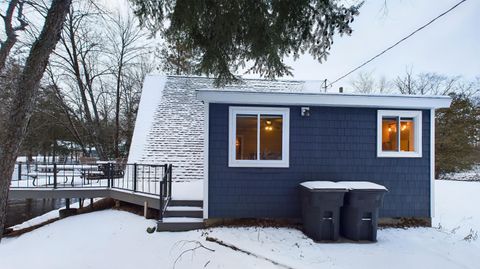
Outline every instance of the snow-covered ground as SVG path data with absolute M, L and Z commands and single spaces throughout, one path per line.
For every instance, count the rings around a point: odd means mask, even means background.
M 236 268 L 406 268 L 478 268 L 480 263 L 480 239 L 467 240 L 464 238 L 480 230 L 480 211 L 477 207 L 480 202 L 480 182 L 444 181 L 437 181 L 435 190 L 436 206 L 436 216 L 433 222 L 437 228 L 383 229 L 378 232 L 378 243 L 315 243 L 295 229 L 279 228 L 217 228 L 205 230 L 175 233 L 166 232 L 149 234 L 145 231 L 147 227 L 155 226 L 155 222 L 129 213 L 112 210 L 108 210 L 71 217 L 51 224 L 17 238 L 5 238 L 0 245 L 0 268 L 66 268 L 70 269 L 101 268 Z M 276 265 L 268 261 L 233 250 L 205 240 L 207 235 L 279 263 L 284 267 Z M 199 246 L 197 241 L 214 252 L 201 247 L 193 251 L 187 251 Z
M 440 179 L 445 180 L 453 180 L 472 181 L 480 181 L 480 165 L 476 165 L 471 169 L 466 171 L 454 173 L 448 173 L 440 176 Z
M 203 180 L 195 180 L 197 181 L 183 182 L 173 182 L 172 193 L 172 198 L 175 200 L 203 200 L 203 189 L 204 185 Z
M 473 234 L 477 233 L 480 237 L 480 211 L 479 207 L 480 203 L 480 181 L 473 182 L 471 181 L 451 181 L 437 180 L 435 183 L 435 209 L 436 213 L 433 221 L 433 225 L 453 234 L 461 238 L 468 236 L 473 230 Z M 474 241 L 480 246 L 480 238 Z M 478 267 L 480 267 L 480 262 Z
M 61 209 L 65 209 L 65 207 L 62 207 L 56 210 L 53 210 L 42 215 L 35 217 L 24 222 L 20 224 L 15 225 L 11 227 L 8 227 L 15 231 L 31 227 L 37 225 L 41 224 L 48 221 L 59 217 L 59 212 Z M 80 206 L 79 202 L 75 202 L 70 204 L 70 208 L 79 208 Z M 90 200 L 86 198 L 83 202 L 83 206 L 86 207 L 90 205 Z M 98 201 L 99 200 L 103 198 L 94 198 L 94 202 Z

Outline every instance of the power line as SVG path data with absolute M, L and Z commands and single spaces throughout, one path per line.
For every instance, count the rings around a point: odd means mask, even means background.
M 329 84 L 328 87 L 330 87 L 337 82 L 348 76 L 359 69 L 366 65 L 395 47 L 412 36 L 418 32 L 422 30 L 437 20 L 453 10 L 463 3 L 467 1 L 468 0 L 462 0 L 447 10 L 417 29 L 397 42 L 376 55 L 363 63 L 342 76 L 338 78 Z

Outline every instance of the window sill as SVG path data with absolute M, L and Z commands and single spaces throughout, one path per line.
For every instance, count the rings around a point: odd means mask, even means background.
M 377 154 L 377 158 L 422 158 L 422 153 L 418 152 L 378 152 Z
M 288 161 L 230 161 L 228 165 L 230 167 L 235 167 L 254 168 L 289 168 L 289 164 Z

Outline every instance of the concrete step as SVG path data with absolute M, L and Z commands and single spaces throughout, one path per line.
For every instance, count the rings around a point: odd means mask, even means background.
M 168 206 L 164 214 L 164 217 L 187 217 L 198 218 L 202 218 L 203 214 L 203 210 L 202 207 L 186 206 Z
M 199 207 L 203 207 L 203 201 L 201 200 L 170 200 L 168 205 L 171 206 L 188 206 Z
M 157 231 L 161 232 L 162 231 L 173 231 L 171 232 L 180 231 L 186 231 L 205 228 L 204 227 L 203 218 L 176 217 L 164 217 L 162 221 L 158 221 L 157 224 Z

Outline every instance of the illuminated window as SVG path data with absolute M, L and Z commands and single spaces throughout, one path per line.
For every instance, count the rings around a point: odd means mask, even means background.
M 422 157 L 421 146 L 421 118 L 422 116 L 421 111 L 399 111 L 394 110 L 390 111 L 384 110 L 378 110 L 378 117 L 377 152 L 377 157 Z
M 288 128 L 289 122 L 289 108 L 244 107 L 230 107 L 230 111 L 229 166 L 236 167 L 288 167 L 288 140 L 289 132 Z

